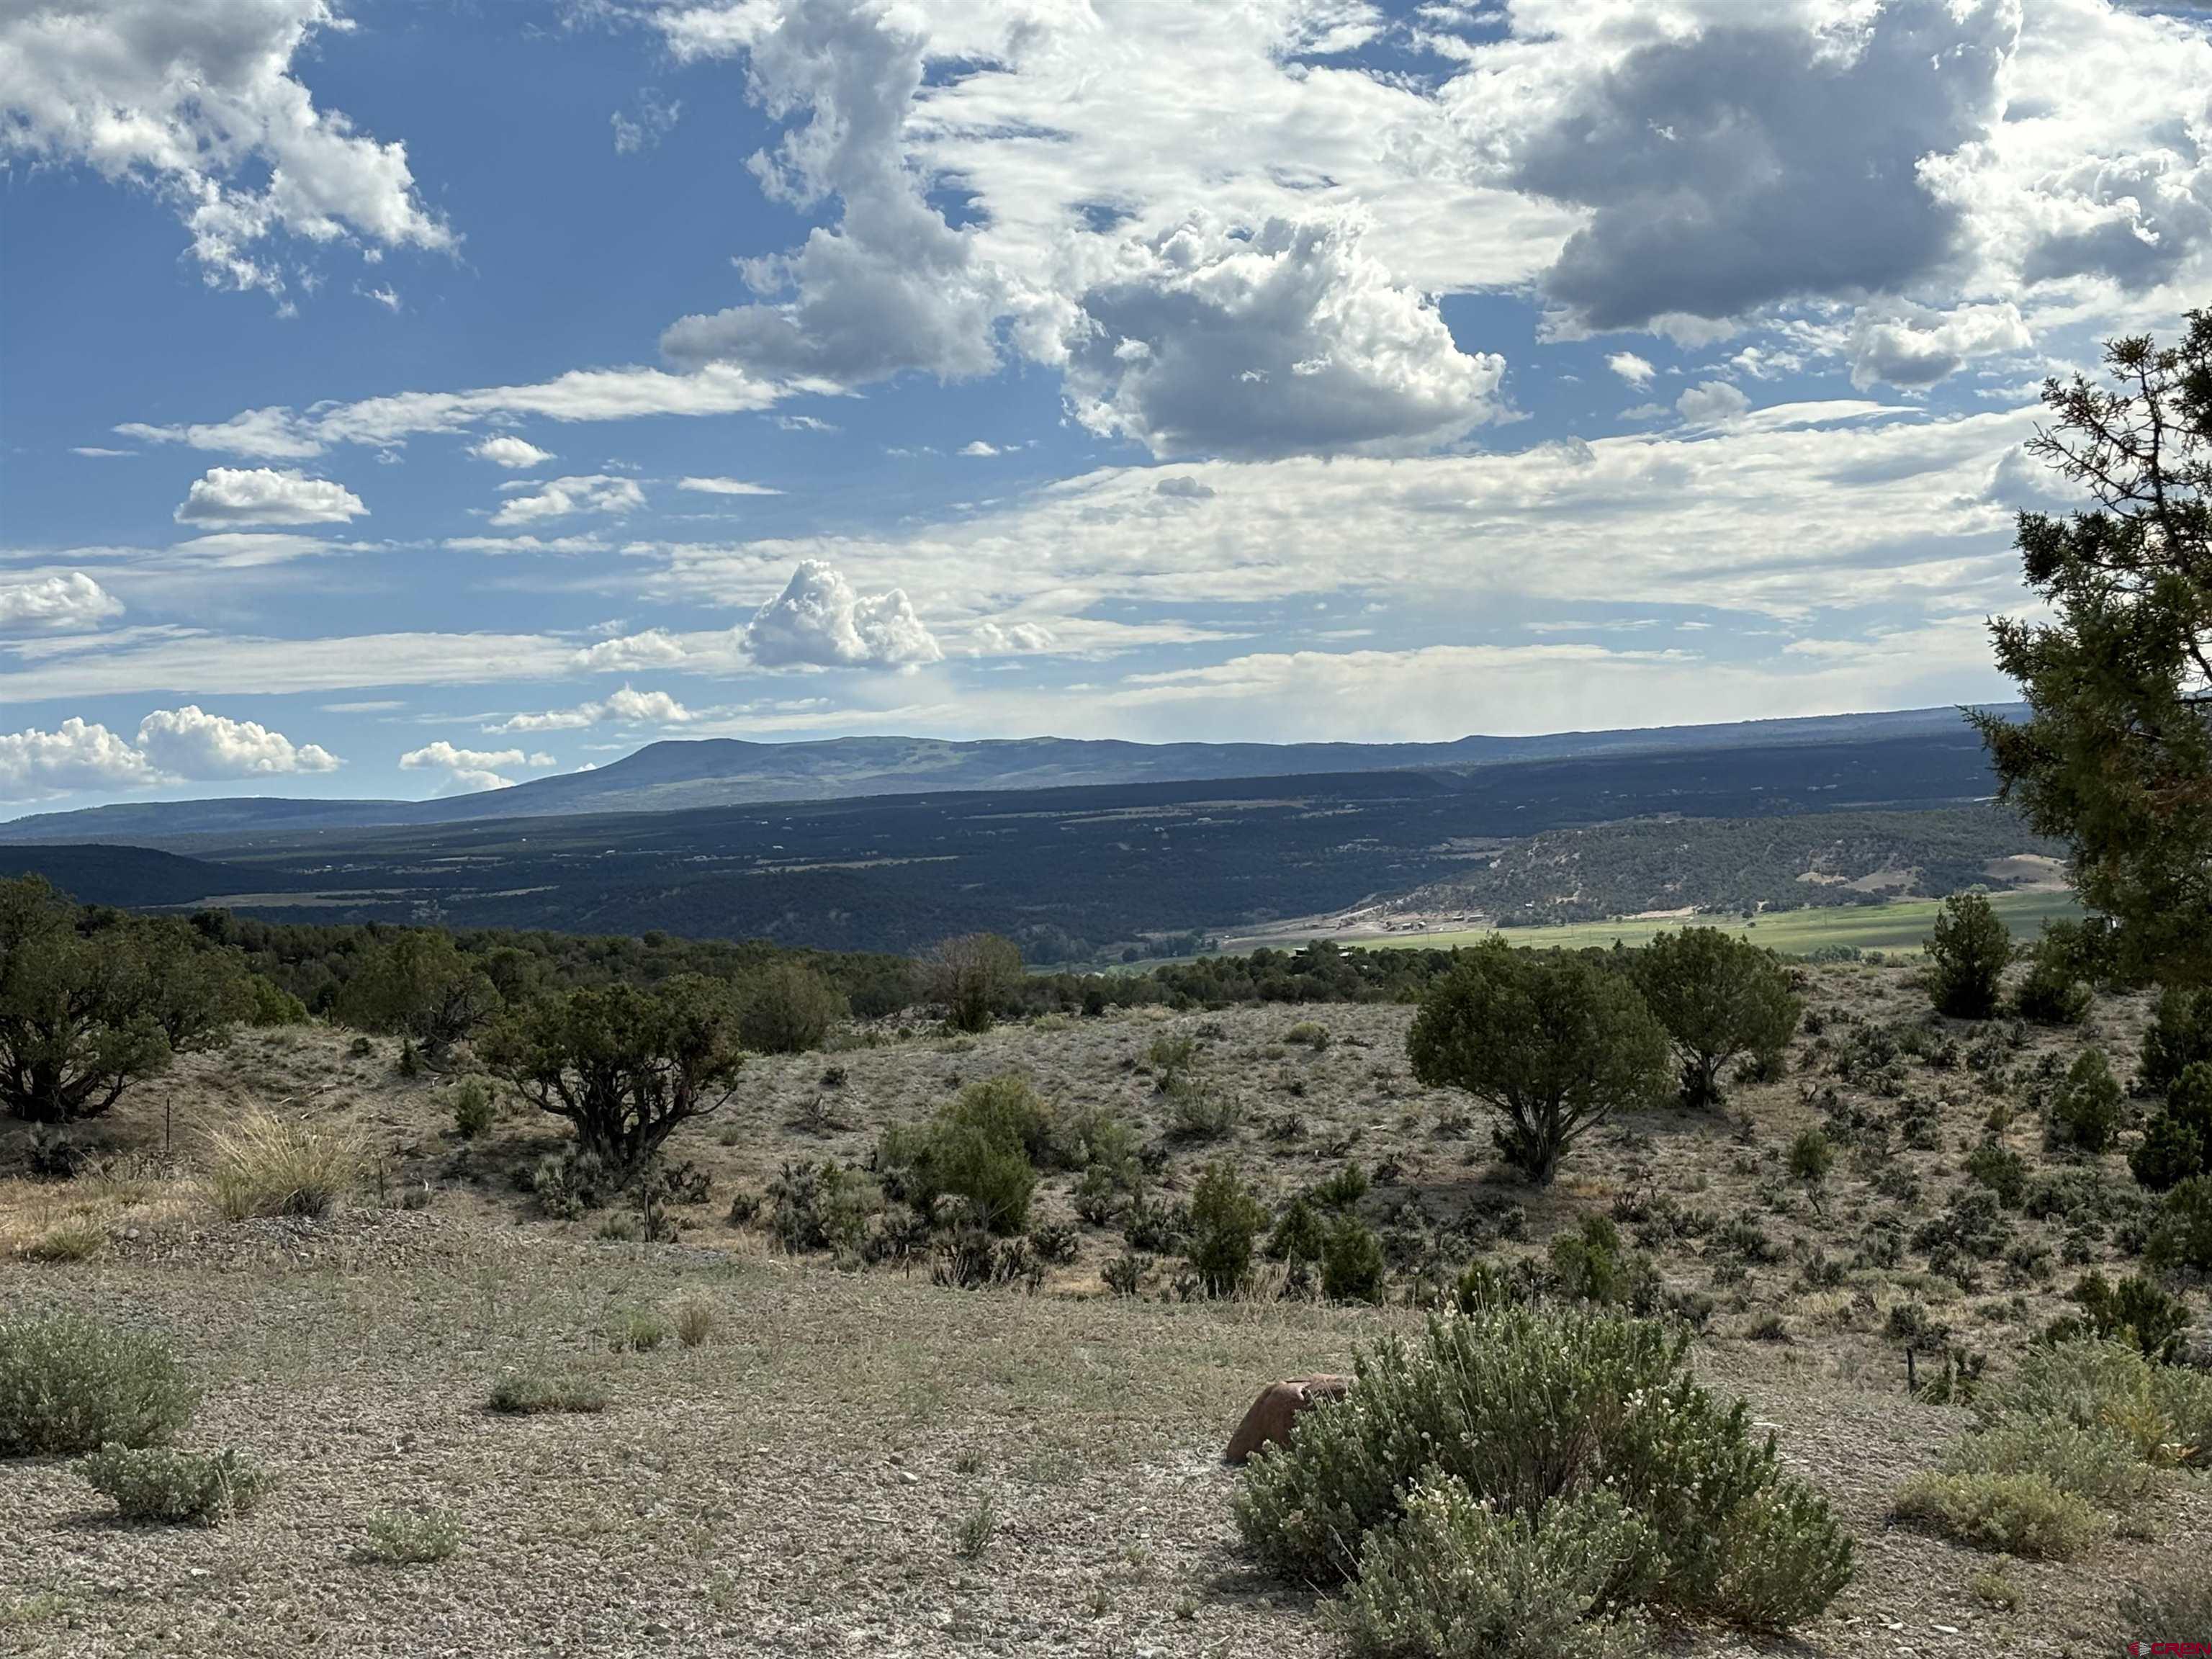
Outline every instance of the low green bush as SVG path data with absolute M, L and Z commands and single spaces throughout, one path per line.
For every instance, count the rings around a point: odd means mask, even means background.
M 139 1447 L 109 1444 L 78 1460 L 74 1468 L 93 1489 L 113 1501 L 120 1517 L 127 1522 L 212 1525 L 226 1517 L 247 1514 L 260 1500 L 270 1483 L 266 1472 L 233 1449 L 204 1455 L 158 1446 Z
M 860 1171 L 825 1158 L 818 1163 L 787 1161 L 769 1185 L 769 1231 L 784 1249 L 795 1252 L 830 1251 L 849 1254 L 859 1250 L 865 1237 L 868 1218 L 880 1200 L 875 1183 Z
M 763 969 L 741 988 L 738 1019 L 739 1039 L 746 1048 L 760 1054 L 789 1054 L 821 1048 L 833 1027 L 850 1012 L 846 999 L 823 975 L 799 963 L 775 963 Z
M 2070 1422 L 2044 1417 L 2009 1416 L 1984 1429 L 1961 1437 L 1945 1455 L 1944 1469 L 1960 1474 L 2041 1474 L 2059 1489 L 2106 1511 L 2122 1512 L 2142 1502 L 2159 1487 L 2159 1473 L 2140 1457 L 2137 1448 L 2108 1427 L 2084 1428 Z
M 1793 1178 L 1817 1186 L 1825 1181 L 1834 1162 L 1834 1152 L 1828 1138 L 1820 1127 L 1813 1127 L 1802 1131 L 1792 1141 L 1788 1154 L 1790 1171 Z
M 1577 1232 L 1557 1235 L 1547 1248 L 1552 1281 L 1558 1294 L 1565 1299 L 1623 1307 L 1639 1315 L 1656 1312 L 1662 1298 L 1662 1285 L 1657 1268 L 1649 1256 L 1623 1247 L 1615 1223 L 1605 1216 L 1587 1216 Z
M 0 1323 L 0 1456 L 82 1454 L 111 1444 L 136 1449 L 169 1441 L 188 1422 L 198 1400 L 197 1392 L 160 1340 L 71 1314 L 7 1319 Z
M 1422 1483 L 1454 1482 L 1498 1515 L 1539 1523 L 1549 1503 L 1606 1487 L 1637 1516 L 1652 1543 L 1639 1577 L 1662 1607 L 1759 1628 L 1785 1628 L 1823 1609 L 1852 1575 L 1851 1542 L 1818 1493 L 1782 1469 L 1771 1441 L 1753 1439 L 1745 1405 L 1721 1406 L 1690 1375 L 1686 1339 L 1654 1322 L 1593 1310 L 1506 1307 L 1431 1317 L 1417 1346 L 1392 1336 L 1356 1356 L 1357 1381 L 1346 1397 L 1302 1415 L 1286 1448 L 1255 1461 L 1236 1501 L 1236 1521 L 1247 1547 L 1269 1569 L 1289 1580 L 1324 1585 L 1358 1576 L 1364 1538 L 1401 1518 L 1406 1497 Z
M 1021 1077 L 1008 1074 L 969 1085 L 923 1126 L 888 1130 L 879 1141 L 876 1162 L 893 1193 L 927 1213 L 946 1196 L 964 1200 L 969 1220 L 1004 1237 L 1025 1228 L 1040 1163 L 1059 1164 L 1067 1161 L 1053 1109 Z
M 1899 1522 L 1950 1537 L 1975 1547 L 2039 1560 L 2073 1561 L 2111 1534 L 2111 1522 L 2084 1498 L 2063 1490 L 2041 1473 L 2011 1474 L 1928 1471 L 1911 1479 L 1899 1492 L 1893 1510 Z
M 2082 1340 L 2029 1348 L 2006 1376 L 1984 1390 L 1974 1404 L 1983 1426 L 1991 1426 L 2010 1415 L 2052 1419 L 2088 1430 L 2107 1430 L 2130 1445 L 2139 1458 L 2154 1464 L 2177 1461 L 2212 1463 L 2212 1378 L 2181 1367 L 2152 1365 L 2136 1348 L 2115 1341 Z
M 366 1553 L 373 1559 L 390 1565 L 425 1565 L 444 1560 L 457 1553 L 464 1532 L 457 1517 L 442 1511 L 386 1510 L 371 1515 L 366 1523 Z
M 2180 1298 L 2169 1295 L 2154 1281 L 2142 1273 L 2113 1283 L 2093 1271 L 2078 1280 L 2068 1297 L 2083 1310 L 2057 1321 L 2047 1333 L 2051 1340 L 2063 1341 L 2086 1336 L 2118 1342 L 2134 1348 L 2155 1364 L 2178 1358 L 2191 1321 L 2188 1308 Z
M 1447 1480 L 1418 1487 L 1407 1497 L 1403 1518 L 1369 1533 L 1362 1544 L 1358 1580 L 1332 1618 L 1355 1659 L 1400 1659 L 1481 1655 L 1498 1659 L 1550 1659 L 1565 1653 L 1626 1659 L 1644 1648 L 1644 1632 L 1632 1611 L 1649 1588 L 1644 1577 L 1656 1552 L 1647 1525 L 1605 1489 L 1548 1501 L 1536 1516 L 1503 1515 L 1480 1503 L 1457 1481 Z
M 1999 1201 L 2008 1208 L 2018 1208 L 2026 1199 L 2029 1176 L 2025 1158 L 1992 1137 L 1983 1141 L 1966 1158 L 1964 1168 L 1968 1177 L 1996 1194 Z
M 595 1413 L 605 1409 L 609 1396 L 603 1383 L 593 1378 L 525 1371 L 506 1373 L 496 1381 L 488 1399 L 489 1410 L 505 1415 L 526 1415 L 552 1413 Z

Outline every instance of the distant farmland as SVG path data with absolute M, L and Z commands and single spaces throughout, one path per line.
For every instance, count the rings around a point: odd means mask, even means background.
M 1688 926 L 1715 926 L 1784 954 L 1803 954 L 1830 945 L 1895 952 L 1918 952 L 1940 909 L 1940 901 L 1897 901 L 1876 906 L 1813 908 L 1773 913 L 1748 924 L 1737 917 L 1648 918 L 1498 930 L 1413 933 L 1383 938 L 1340 941 L 1351 949 L 1444 948 L 1479 943 L 1498 932 L 1515 945 L 1534 948 L 1607 947 L 1617 942 L 1633 946 L 1646 943 L 1657 933 Z M 2077 918 L 2084 913 L 2071 890 L 2038 890 L 1991 894 L 1990 902 L 2019 939 L 2032 938 L 2045 921 Z

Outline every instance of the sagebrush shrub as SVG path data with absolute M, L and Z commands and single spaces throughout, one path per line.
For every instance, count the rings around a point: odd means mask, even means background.
M 1945 1455 L 1945 1470 L 1966 1474 L 2040 1474 L 2059 1489 L 2106 1511 L 2120 1512 L 2142 1502 L 2159 1487 L 2159 1473 L 2142 1459 L 2136 1447 L 2109 1427 L 2086 1428 L 2059 1419 L 2016 1415 L 2001 1419 L 1990 1426 L 1960 1438 Z
M 319 1217 L 326 1214 L 358 1186 L 363 1164 L 361 1146 L 349 1127 L 334 1122 L 289 1118 L 256 1109 L 243 1115 L 234 1127 L 210 1135 L 210 1187 L 218 1211 L 228 1219 L 283 1215 Z
M 127 1522 L 214 1524 L 223 1518 L 251 1512 L 268 1488 L 270 1477 L 257 1465 L 230 1449 L 210 1455 L 189 1453 L 165 1447 L 131 1447 L 111 1443 L 78 1460 L 74 1468 L 88 1485 L 115 1503 L 120 1518 Z
M 1401 1519 L 1368 1534 L 1361 1547 L 1359 1578 L 1332 1619 L 1356 1659 L 1401 1659 L 1481 1654 L 1500 1659 L 1551 1659 L 1559 1654 L 1628 1656 L 1642 1650 L 1644 1635 L 1632 1616 L 1619 1616 L 1641 1601 L 1656 1550 L 1648 1526 L 1604 1489 L 1548 1502 L 1536 1516 L 1503 1515 L 1478 1503 L 1460 1482 L 1446 1480 L 1414 1489 Z
M 1894 1502 L 1893 1511 L 1899 1522 L 1951 1537 L 1973 1547 L 2033 1559 L 2073 1561 L 2112 1533 L 2111 1521 L 2081 1497 L 2064 1491 L 2043 1474 L 1960 1473 L 1928 1470 L 1909 1480 Z
M 874 1183 L 860 1172 L 828 1159 L 817 1163 L 787 1161 L 769 1185 L 767 1200 L 770 1209 L 770 1232 L 783 1248 L 794 1252 L 827 1250 L 850 1253 L 860 1249 L 868 1218 L 880 1198 Z
M 1637 1515 L 1653 1537 L 1660 1601 L 1680 1612 L 1762 1627 L 1784 1627 L 1822 1609 L 1851 1576 L 1851 1543 L 1818 1493 L 1782 1469 L 1771 1440 L 1754 1440 L 1743 1402 L 1723 1407 L 1690 1375 L 1686 1338 L 1650 1322 L 1591 1310 L 1506 1307 L 1431 1317 L 1416 1346 L 1392 1336 L 1356 1357 L 1357 1382 L 1344 1400 L 1316 1407 L 1299 1418 L 1287 1448 L 1256 1460 L 1237 1500 L 1236 1520 L 1247 1547 L 1274 1572 L 1295 1581 L 1327 1583 L 1358 1576 L 1364 1535 L 1400 1518 L 1405 1495 L 1422 1482 L 1455 1481 L 1503 1516 L 1540 1517 L 1547 1503 L 1606 1486 Z
M 1171 1139 L 1201 1144 L 1223 1139 L 1233 1133 L 1243 1116 L 1243 1103 L 1236 1094 L 1212 1082 L 1186 1074 L 1179 1074 L 1167 1088 L 1166 1133 Z
M 1592 1215 L 1584 1218 L 1579 1231 L 1555 1236 L 1547 1249 L 1552 1279 L 1557 1292 L 1565 1299 L 1622 1306 L 1639 1315 L 1655 1312 L 1660 1304 L 1662 1285 L 1657 1268 L 1648 1255 L 1623 1248 L 1616 1224 L 1607 1217 Z
M 2172 1461 L 2187 1443 L 2185 1419 L 2193 1409 L 2194 1397 L 2182 1382 L 2191 1375 L 2172 1367 L 2154 1367 L 2135 1348 L 2113 1341 L 2077 1340 L 2027 1349 L 2008 1376 L 1984 1392 L 1975 1407 L 1983 1425 L 1990 1427 L 2011 1415 L 2053 1419 L 2087 1430 L 2107 1430 L 2132 1447 L 2136 1455 L 2148 1462 Z
M 1993 1136 L 1979 1144 L 1967 1157 L 1963 1166 L 1968 1177 L 1992 1192 L 2006 1207 L 2018 1207 L 2026 1197 L 2028 1182 L 2027 1165 L 2021 1155 L 2004 1146 Z
M 0 1456 L 80 1454 L 112 1443 L 133 1448 L 165 1443 L 187 1424 L 198 1401 L 198 1393 L 159 1340 L 71 1314 L 0 1321 Z

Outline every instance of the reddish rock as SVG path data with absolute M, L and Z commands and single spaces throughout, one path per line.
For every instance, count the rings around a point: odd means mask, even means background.
M 1240 1466 L 1263 1445 L 1286 1443 L 1292 1424 L 1299 1413 L 1318 1401 L 1342 1398 L 1353 1380 L 1346 1376 L 1324 1374 L 1297 1378 L 1268 1385 L 1263 1389 L 1244 1417 L 1224 1451 L 1224 1462 Z

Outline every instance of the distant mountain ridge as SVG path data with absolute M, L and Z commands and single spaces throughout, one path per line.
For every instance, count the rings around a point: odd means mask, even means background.
M 538 779 L 510 788 L 424 801 L 306 799 L 253 797 L 123 804 L 26 817 L 0 824 L 0 842 L 161 842 L 205 834 L 246 839 L 268 834 L 606 813 L 659 812 L 764 802 L 840 799 L 872 796 L 1276 777 L 1394 770 L 1468 769 L 1508 762 L 1762 745 L 1828 743 L 1957 734 L 1960 714 L 1947 708 L 1715 725 L 1561 733 L 1523 738 L 1473 736 L 1443 743 L 1168 744 L 1054 738 L 952 740 L 881 735 L 779 744 L 728 738 L 661 740 L 597 770 Z

